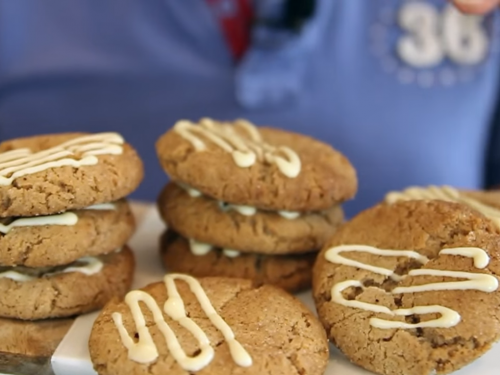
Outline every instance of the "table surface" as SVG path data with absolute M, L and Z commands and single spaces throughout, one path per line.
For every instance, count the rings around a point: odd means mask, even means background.
M 87 344 L 91 327 L 98 313 L 92 313 L 81 316 L 74 320 L 59 321 L 60 325 L 55 329 L 60 337 L 58 342 L 47 343 L 40 335 L 38 341 L 45 342 L 44 349 L 47 355 L 53 353 L 51 363 L 40 363 L 27 369 L 23 374 L 33 374 L 42 375 L 54 373 L 58 375 L 95 375 L 89 356 Z M 138 230 L 129 243 L 136 255 L 137 261 L 137 268 L 133 288 L 138 288 L 161 279 L 165 272 L 158 260 L 158 238 L 165 228 L 156 211 L 151 205 L 140 203 L 134 203 L 133 208 L 137 218 Z M 456 375 L 498 375 L 498 363 L 497 359 L 500 355 L 500 344 L 496 344 L 487 354 L 470 365 L 453 374 Z M 370 373 L 352 364 L 341 354 L 335 348 L 331 347 L 330 361 L 325 375 L 369 375 Z M 311 295 L 308 291 L 297 296 L 314 312 Z M 0 319 L 0 352 L 8 346 L 1 338 L 5 336 L 2 327 L 2 323 Z M 7 371 L 2 366 L 2 361 L 0 355 L 0 371 Z M 41 327 L 38 331 L 39 335 L 44 333 L 45 327 Z M 26 354 L 31 354 L 26 349 Z

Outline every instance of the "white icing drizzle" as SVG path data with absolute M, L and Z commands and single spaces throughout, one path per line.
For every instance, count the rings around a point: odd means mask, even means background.
M 325 255 L 326 259 L 332 263 L 335 263 L 363 269 L 389 277 L 395 280 L 400 280 L 401 276 L 397 275 L 391 270 L 367 264 L 346 258 L 339 254 L 343 252 L 350 252 L 355 251 L 369 253 L 376 255 L 396 257 L 406 257 L 414 259 L 423 264 L 428 263 L 428 258 L 414 251 L 404 250 L 394 250 L 380 249 L 375 247 L 363 245 L 341 245 L 328 250 Z
M 407 309 L 398 309 L 393 311 L 393 316 L 408 316 L 418 314 L 422 315 L 429 314 L 440 314 L 439 318 L 427 321 L 416 323 L 408 323 L 397 321 L 391 321 L 378 318 L 370 318 L 370 324 L 374 327 L 382 329 L 403 329 L 426 328 L 430 327 L 435 328 L 450 328 L 461 322 L 461 316 L 456 311 L 439 305 L 433 305 L 431 306 L 419 306 Z
M 290 178 L 294 178 L 299 175 L 301 168 L 301 162 L 297 153 L 288 147 L 284 146 L 275 147 L 264 142 L 258 129 L 252 124 L 245 120 L 237 120 L 234 125 L 216 122 L 210 119 L 205 118 L 200 121 L 198 125 L 185 120 L 177 122 L 174 126 L 174 131 L 192 144 L 196 151 L 202 151 L 206 149 L 206 145 L 204 141 L 196 135 L 200 135 L 209 140 L 223 150 L 231 154 L 236 165 L 242 168 L 246 168 L 255 164 L 257 160 L 271 164 L 275 164 L 283 175 Z M 247 134 L 245 137 L 235 130 L 238 127 L 244 130 Z
M 99 273 L 102 269 L 103 263 L 99 258 L 93 257 L 84 257 L 77 260 L 77 262 L 86 263 L 83 265 L 71 266 L 55 272 L 45 274 L 40 277 L 49 277 L 64 273 L 78 272 L 84 274 L 88 276 Z M 15 281 L 22 282 L 31 281 L 37 279 L 37 277 L 32 276 L 15 271 L 11 270 L 0 273 L 0 278 L 7 278 L 11 279 Z
M 474 262 L 474 266 L 479 269 L 484 269 L 489 263 L 489 257 L 485 251 L 479 248 L 473 247 L 461 247 L 459 248 L 452 248 L 442 249 L 440 252 L 441 255 L 454 255 L 467 257 L 472 258 Z
M 352 280 L 348 280 L 334 285 L 332 289 L 332 300 L 336 303 L 340 304 L 344 306 L 373 312 L 386 314 L 392 316 L 407 316 L 417 314 L 423 314 L 438 313 L 441 315 L 438 319 L 412 324 L 396 321 L 392 321 L 376 318 L 370 318 L 370 324 L 377 328 L 388 329 L 397 328 L 406 329 L 430 327 L 442 327 L 446 328 L 451 327 L 459 323 L 461 318 L 459 314 L 453 310 L 442 306 L 418 306 L 413 308 L 392 310 L 384 306 L 364 302 L 355 300 L 347 300 L 343 297 L 342 292 L 347 289 L 353 287 L 364 288 L 364 286 L 360 281 Z
M 9 151 L 0 154 L 0 185 L 4 186 L 9 185 L 17 178 L 30 174 L 36 173 L 51 168 L 66 166 L 71 166 L 76 168 L 88 165 L 94 165 L 98 163 L 97 155 L 111 154 L 116 155 L 122 153 L 124 140 L 118 133 L 100 133 L 95 135 L 82 136 L 48 149 L 34 153 L 29 149 L 26 148 Z
M 0 233 L 6 234 L 9 233 L 12 228 L 19 227 L 43 226 L 48 225 L 53 225 L 70 226 L 75 225 L 78 221 L 78 217 L 75 213 L 71 212 L 65 212 L 65 213 L 53 215 L 22 218 L 13 220 L 10 224 L 6 225 L 0 224 Z
M 477 290 L 489 293 L 495 291 L 498 287 L 498 280 L 493 276 L 487 274 L 452 271 L 448 271 L 429 269 L 419 269 L 415 270 L 411 270 L 408 275 L 411 276 L 426 276 L 445 277 L 462 279 L 468 279 L 467 281 L 447 282 L 431 283 L 422 285 L 405 287 L 398 287 L 391 291 L 395 294 L 412 293 L 445 290 Z
M 459 190 L 449 186 L 431 186 L 427 187 L 411 187 L 400 192 L 391 192 L 386 195 L 385 200 L 387 203 L 391 204 L 401 200 L 440 200 L 465 204 L 481 213 L 494 221 L 497 226 L 500 226 L 500 210 L 488 205 L 484 204 L 473 198 L 459 192 Z
M 446 307 L 437 305 L 431 306 L 418 306 L 407 309 L 391 310 L 387 307 L 361 301 L 345 299 L 341 292 L 351 287 L 364 288 L 363 282 L 356 280 L 348 280 L 333 285 L 331 292 L 333 302 L 349 307 L 395 316 L 407 316 L 417 314 L 430 314 L 435 313 L 440 314 L 439 318 L 414 324 L 377 318 L 371 318 L 370 323 L 373 327 L 384 329 L 391 329 L 395 328 L 408 329 L 423 327 L 447 328 L 457 325 L 461 319 L 459 313 Z M 476 290 L 489 293 L 498 289 L 498 278 L 488 274 L 430 269 L 423 268 L 410 271 L 406 277 L 413 276 L 429 276 L 466 279 L 462 281 L 431 283 L 420 285 L 404 287 L 397 287 L 390 292 L 394 294 L 399 294 L 446 290 Z M 396 280 L 402 280 L 401 276 L 395 274 L 392 270 L 363 263 L 343 257 L 340 253 L 348 251 L 369 253 L 382 256 L 403 256 L 415 259 L 423 264 L 428 263 L 428 258 L 414 251 L 406 250 L 386 250 L 364 245 L 342 245 L 328 249 L 324 257 L 330 262 L 363 269 L 392 278 Z M 442 249 L 439 255 L 447 255 L 462 256 L 472 258 L 476 268 L 483 269 L 489 264 L 489 256 L 483 249 L 472 247 Z
M 193 239 L 189 239 L 189 246 L 192 253 L 197 256 L 202 256 L 208 254 L 209 252 L 213 250 L 214 246 L 210 244 L 197 241 Z M 237 250 L 229 249 L 222 249 L 222 253 L 226 256 L 232 258 L 238 257 L 238 256 L 242 254 Z
M 179 293 L 175 284 L 176 279 L 186 282 L 200 304 L 202 309 L 212 324 L 220 331 L 229 347 L 231 355 L 235 363 L 242 367 L 248 367 L 252 365 L 252 359 L 248 353 L 236 339 L 233 331 L 213 307 L 207 295 L 198 280 L 188 275 L 172 274 L 164 276 L 164 281 L 168 294 L 168 298 L 164 305 L 163 310 L 170 318 L 176 321 L 192 334 L 199 343 L 199 354 L 191 357 L 183 350 L 177 337 L 166 321 L 158 304 L 152 296 L 142 290 L 132 291 L 127 294 L 125 301 L 131 312 L 139 338 L 136 342 L 131 338 L 123 323 L 122 314 L 116 312 L 111 315 L 119 334 L 122 342 L 128 351 L 128 358 L 136 362 L 147 364 L 156 360 L 159 355 L 158 350 L 154 342 L 139 304 L 140 301 L 152 312 L 154 322 L 164 337 L 169 351 L 178 364 L 186 371 L 199 371 L 208 365 L 214 357 L 214 350 L 206 334 L 199 325 L 187 316 L 183 300 Z

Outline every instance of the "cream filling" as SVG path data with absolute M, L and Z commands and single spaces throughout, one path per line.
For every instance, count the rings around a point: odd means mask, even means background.
M 89 276 L 99 273 L 103 267 L 103 261 L 97 257 L 83 257 L 66 266 L 48 267 L 41 268 L 15 267 L 0 267 L 3 271 L 0 274 L 0 278 L 7 278 L 19 282 L 25 282 L 35 280 L 44 277 L 50 277 L 66 273 L 77 272 Z
M 396 250 L 380 249 L 375 247 L 363 245 L 341 245 L 328 249 L 324 256 L 329 262 L 365 270 L 388 277 L 398 281 L 408 277 L 431 276 L 453 278 L 461 281 L 453 281 L 433 283 L 404 287 L 396 287 L 389 293 L 394 294 L 417 293 L 446 290 L 475 290 L 487 293 L 497 291 L 499 284 L 498 278 L 488 274 L 423 268 L 411 270 L 406 276 L 396 275 L 393 270 L 345 258 L 340 254 L 344 252 L 357 252 L 368 253 L 379 256 L 400 257 L 406 257 L 414 259 L 424 266 L 430 259 L 415 251 L 409 250 Z M 381 305 L 355 300 L 346 300 L 341 292 L 351 287 L 360 288 L 366 288 L 360 280 L 347 280 L 333 285 L 331 292 L 333 302 L 348 307 L 394 316 L 426 315 L 435 313 L 440 314 L 439 318 L 414 324 L 377 318 L 370 318 L 371 326 L 382 329 L 408 329 L 429 327 L 442 328 L 450 328 L 460 323 L 461 317 L 459 313 L 445 306 L 438 305 L 426 306 L 416 306 L 411 308 L 393 310 Z M 442 249 L 439 254 L 472 258 L 474 267 L 478 269 L 485 269 L 491 260 L 484 249 L 473 247 L 461 247 Z
M 103 211 L 110 210 L 114 210 L 116 209 L 116 205 L 113 203 L 104 203 L 100 204 L 97 204 L 89 206 L 83 209 L 90 210 L 105 210 Z
M 230 204 L 226 202 L 217 201 L 218 205 L 221 210 L 225 212 L 233 210 L 244 216 L 251 216 L 255 215 L 259 211 L 256 207 L 244 205 L 240 205 Z M 291 220 L 299 218 L 301 215 L 301 213 L 297 211 L 293 211 L 279 210 L 280 211 L 275 211 L 277 214 L 286 219 Z M 176 184 L 187 192 L 189 196 L 194 198 L 201 197 L 203 194 L 199 191 L 185 184 L 176 182 L 178 183 Z
M 188 239 L 189 246 L 191 253 L 197 256 L 202 256 L 207 254 L 216 248 L 215 246 L 205 243 L 197 241 L 193 239 Z M 241 252 L 237 250 L 224 248 L 226 249 L 221 249 L 223 255 L 230 258 L 234 258 L 240 256 Z
M 65 226 L 72 226 L 77 224 L 78 220 L 78 216 L 73 212 L 69 211 L 62 213 L 53 215 L 17 218 L 13 220 L 8 224 L 3 224 L 10 219 L 0 219 L 0 233 L 6 234 L 10 232 L 10 230 L 16 227 L 46 226 L 50 225 Z M 86 210 L 113 210 L 117 208 L 114 203 L 106 203 L 90 206 L 83 209 Z

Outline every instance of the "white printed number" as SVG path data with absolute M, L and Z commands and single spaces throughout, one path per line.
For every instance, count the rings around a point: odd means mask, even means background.
M 432 67 L 441 63 L 446 57 L 458 64 L 465 65 L 473 65 L 482 61 L 486 56 L 488 49 L 488 38 L 482 24 L 483 18 L 479 16 L 467 16 L 462 14 L 452 6 L 447 6 L 441 14 L 433 5 L 422 2 L 410 2 L 403 6 L 399 14 L 399 24 L 407 33 L 398 42 L 397 50 L 400 58 L 408 64 L 418 68 Z

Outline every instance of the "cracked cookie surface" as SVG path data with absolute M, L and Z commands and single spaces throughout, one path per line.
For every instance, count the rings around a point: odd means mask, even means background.
M 55 275 L 49 275 L 36 278 L 30 281 L 17 281 L 7 278 L 0 278 L 0 317 L 28 320 L 33 320 L 74 316 L 102 308 L 112 297 L 121 297 L 129 290 L 133 277 L 135 261 L 131 250 L 126 246 L 118 253 L 112 253 L 102 256 L 103 266 L 100 272 L 89 275 L 77 272 L 60 273 Z
M 133 215 L 128 204 L 124 199 L 113 204 L 115 208 L 106 210 L 88 209 L 73 211 L 78 218 L 75 225 L 59 225 L 25 226 L 14 227 L 5 234 L 0 232 L 0 266 L 14 266 L 41 267 L 62 265 L 70 263 L 84 256 L 93 256 L 112 252 L 125 244 L 133 233 L 135 228 L 135 223 Z
M 308 252 L 322 248 L 326 241 L 343 221 L 343 211 L 339 205 L 322 212 L 304 214 L 296 219 L 287 219 L 274 212 L 258 211 L 253 216 L 245 216 L 234 210 L 222 210 L 217 201 L 203 196 L 191 197 L 186 191 L 172 182 L 163 191 L 159 199 L 158 205 L 161 216 L 170 227 L 185 237 L 227 248 L 253 253 L 266 254 L 287 254 Z
M 143 165 L 135 150 L 128 144 L 124 142 L 122 154 L 117 155 L 107 154 L 97 155 L 98 163 L 94 165 L 86 165 L 78 167 L 66 166 L 49 168 L 38 172 L 21 176 L 13 180 L 11 184 L 5 185 L 0 185 L 0 217 L 48 215 L 68 210 L 79 209 L 92 205 L 119 200 L 135 190 L 143 178 Z M 0 153 L 19 149 L 28 148 L 33 152 L 42 151 L 78 137 L 88 135 L 80 133 L 44 135 L 10 140 L 0 143 Z
M 171 230 L 164 233 L 161 239 L 161 254 L 164 265 L 168 271 L 184 273 L 199 277 L 219 276 L 224 277 L 243 278 L 253 280 L 255 285 L 270 284 L 280 287 L 290 292 L 298 292 L 310 288 L 312 276 L 312 269 L 317 253 L 310 253 L 294 255 L 269 255 L 240 253 L 237 257 L 229 257 L 224 254 L 221 249 L 215 247 L 205 255 L 196 255 L 191 252 L 188 241 Z
M 258 127 L 263 140 L 272 146 L 286 146 L 295 151 L 301 160 L 301 170 L 297 177 L 289 178 L 282 174 L 274 164 L 259 162 L 247 168 L 238 167 L 230 154 L 211 142 L 206 142 L 206 150 L 196 151 L 190 142 L 183 138 L 173 129 L 164 134 L 157 142 L 156 147 L 160 162 L 165 171 L 176 181 L 181 181 L 215 199 L 236 204 L 249 205 L 269 210 L 312 211 L 328 209 L 341 202 L 353 198 L 357 189 L 357 179 L 355 170 L 346 157 L 328 145 L 307 136 L 268 127 Z
M 333 237 L 317 258 L 313 275 L 313 290 L 318 313 L 330 339 L 351 361 L 373 372 L 386 375 L 412 375 L 445 374 L 455 371 L 478 358 L 488 350 L 500 337 L 500 292 L 498 288 L 488 292 L 477 290 L 428 290 L 423 292 L 391 293 L 395 288 L 458 281 L 454 277 L 425 275 L 417 276 L 408 275 L 411 270 L 432 270 L 455 271 L 488 275 L 498 280 L 500 275 L 500 232 L 491 220 L 464 205 L 440 201 L 406 201 L 388 205 L 382 204 L 363 212 L 342 227 Z M 395 316 L 340 304 L 332 295 L 332 288 L 347 280 L 358 280 L 363 286 L 343 290 L 343 298 L 349 301 L 357 301 L 386 307 L 392 311 L 423 306 L 443 306 L 457 312 L 460 316 L 459 322 L 447 328 L 441 326 L 410 328 L 381 328 L 373 325 L 373 318 L 412 324 L 419 324 L 439 318 L 439 314 L 417 314 L 405 316 Z M 421 263 L 403 256 L 384 256 L 358 252 L 346 252 L 341 255 L 348 259 L 383 268 L 407 277 L 398 280 L 354 266 L 330 262 L 325 257 L 329 249 L 349 244 L 373 246 L 379 249 L 410 250 L 428 258 L 428 263 Z M 478 268 L 470 257 L 439 254 L 442 249 L 470 247 L 483 249 L 489 258 L 489 262 L 485 268 Z
M 121 341 L 120 336 L 111 315 L 117 312 L 122 314 L 124 326 L 132 338 L 137 331 L 129 308 L 124 302 L 114 299 L 103 310 L 93 326 L 89 342 L 90 355 L 95 369 L 99 375 L 133 374 L 138 375 L 187 375 L 196 373 L 202 375 L 227 375 L 231 374 L 252 375 L 320 375 L 324 373 L 328 360 L 328 346 L 324 331 L 320 324 L 310 311 L 297 299 L 278 288 L 270 286 L 255 287 L 249 280 L 221 278 L 201 278 L 200 283 L 216 311 L 233 331 L 236 339 L 249 354 L 253 363 L 248 367 L 240 367 L 234 362 L 227 344 L 219 330 L 212 324 L 185 282 L 178 279 L 175 283 L 189 315 L 205 332 L 214 350 L 213 358 L 207 366 L 196 372 L 186 371 L 176 362 L 167 347 L 165 339 L 154 322 L 151 312 L 143 305 L 141 308 L 159 354 L 154 362 L 142 364 L 129 359 L 127 350 Z M 179 340 L 181 348 L 190 356 L 199 354 L 199 345 L 193 335 L 162 312 L 164 318 Z M 142 289 L 152 296 L 156 302 L 162 309 L 168 297 L 168 293 L 164 283 L 160 282 L 148 286 Z

